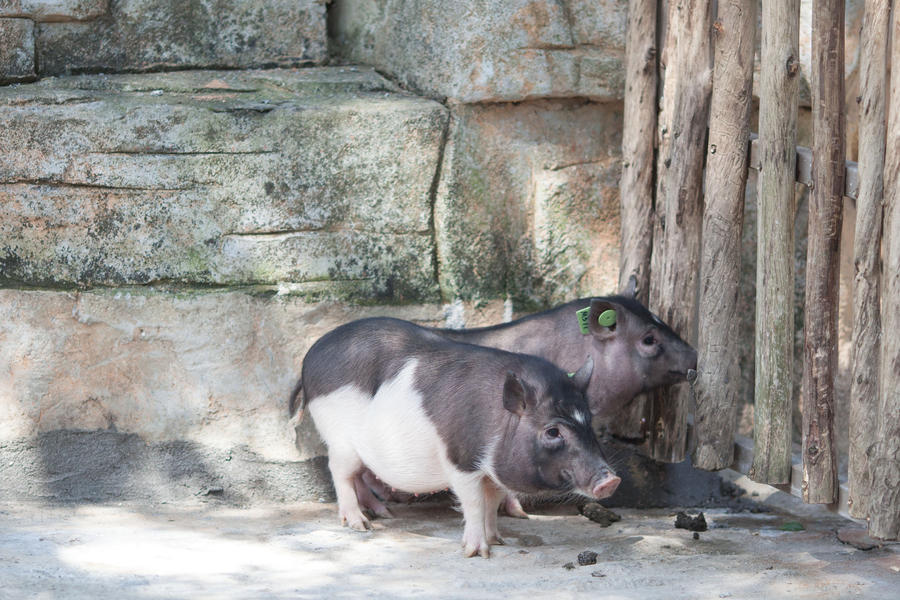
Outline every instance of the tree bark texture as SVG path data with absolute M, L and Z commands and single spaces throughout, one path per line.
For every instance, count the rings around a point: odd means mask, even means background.
M 900 535 L 900 79 L 895 72 L 891 80 L 890 106 L 884 176 L 885 185 L 882 293 L 882 318 L 883 330 L 888 333 L 882 339 L 880 367 L 880 387 L 877 440 L 872 469 L 872 485 L 869 514 L 869 534 L 872 538 L 897 540 Z M 900 11 L 895 7 L 892 26 L 892 65 L 900 65 Z
M 887 41 L 890 16 L 890 0 L 867 0 L 861 38 L 859 118 L 859 187 L 855 228 L 854 258 L 855 272 L 853 295 L 854 323 L 852 343 L 852 373 L 850 397 L 849 496 L 848 513 L 855 518 L 867 518 L 871 479 L 869 458 L 874 450 L 879 394 L 878 376 L 881 330 L 880 295 L 882 207 L 884 192 L 885 135 L 885 108 Z
M 651 261 L 660 266 L 652 275 L 650 302 L 660 317 L 685 339 L 691 339 L 694 329 L 702 218 L 702 182 L 712 81 L 710 28 L 712 6 L 710 0 L 686 0 L 669 11 L 668 29 L 677 33 L 674 55 L 668 54 L 669 63 L 674 62 L 677 71 L 673 86 L 668 88 L 671 64 L 667 64 L 665 97 L 667 107 L 671 101 L 671 132 L 666 156 L 660 150 L 665 166 L 665 204 L 661 206 L 658 195 L 656 210 L 663 243 L 661 249 L 657 245 L 658 238 L 654 232 L 654 258 L 659 250 L 664 253 Z M 654 459 L 666 462 L 681 462 L 686 457 L 686 428 L 690 391 L 686 386 L 677 386 L 655 392 L 651 413 L 650 452 Z
M 692 453 L 692 462 L 695 467 L 712 471 L 730 467 L 734 453 L 734 432 L 740 380 L 740 366 L 734 341 L 737 335 L 736 311 L 739 289 L 741 241 L 749 145 L 753 66 L 757 23 L 757 0 L 725 0 L 718 5 L 718 17 L 713 26 L 715 38 L 715 61 L 707 155 L 705 200 L 700 271 L 700 320 L 698 324 L 698 378 L 692 387 L 695 403 L 695 447 Z
M 623 170 L 620 185 L 621 220 L 621 251 L 619 281 L 619 289 L 626 289 L 631 275 L 637 279 L 638 299 L 646 304 L 649 296 L 650 262 L 652 243 L 652 224 L 654 156 L 657 98 L 656 0 L 628 0 L 628 23 L 626 33 L 626 86 L 624 102 L 623 145 Z
M 803 476 L 802 493 L 804 502 L 830 504 L 836 502 L 838 497 L 837 454 L 834 426 L 834 380 L 837 369 L 837 332 L 840 254 L 843 202 L 845 155 L 844 72 L 844 0 L 814 0 L 812 12 L 812 107 L 814 134 L 812 176 L 814 184 L 810 192 L 807 262 L 803 391 Z
M 749 475 L 754 480 L 769 484 L 789 484 L 791 475 L 791 424 L 793 361 L 794 204 L 796 159 L 796 132 L 799 92 L 799 0 L 773 0 L 762 3 L 761 75 L 759 139 L 760 159 L 758 224 L 757 279 L 754 459 Z
M 655 163 L 654 158 L 657 106 L 658 53 L 656 45 L 657 33 L 657 0 L 629 0 L 626 36 L 626 86 L 624 104 L 623 147 L 623 171 L 620 183 L 621 231 L 619 290 L 625 289 L 632 275 L 637 281 L 637 297 L 644 305 L 648 303 L 650 283 L 650 262 L 653 230 L 652 219 Z M 620 437 L 636 439 L 643 438 L 647 428 L 645 416 L 647 398 L 642 395 L 624 407 L 607 421 L 608 430 Z

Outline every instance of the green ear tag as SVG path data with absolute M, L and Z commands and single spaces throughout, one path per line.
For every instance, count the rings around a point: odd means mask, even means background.
M 589 317 L 590 307 L 586 307 L 586 308 L 576 311 L 576 314 L 581 333 L 585 335 L 589 334 L 589 330 L 588 321 Z
M 575 373 L 567 373 L 568 377 L 570 378 L 574 377 Z
M 610 327 L 616 324 L 617 320 L 617 316 L 615 310 L 609 309 L 600 314 L 598 321 L 600 325 L 606 327 Z

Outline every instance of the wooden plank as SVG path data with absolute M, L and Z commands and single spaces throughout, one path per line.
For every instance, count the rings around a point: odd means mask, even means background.
M 673 3 L 668 15 L 668 31 L 677 31 L 674 56 L 669 55 L 669 62 L 674 61 L 677 75 L 670 87 L 671 64 L 667 64 L 665 96 L 667 104 L 673 96 L 671 118 L 671 134 L 666 148 L 661 147 L 659 153 L 666 169 L 657 171 L 661 177 L 665 176 L 665 202 L 661 206 L 659 193 L 657 199 L 658 230 L 654 231 L 650 303 L 660 317 L 685 339 L 692 339 L 694 329 L 702 220 L 702 183 L 712 79 L 711 44 L 710 33 L 712 0 L 698 0 L 688 3 Z M 677 386 L 655 392 L 651 411 L 650 454 L 656 460 L 667 462 L 681 462 L 686 457 L 686 423 L 691 391 L 684 386 Z
M 897 540 L 900 535 L 900 449 L 900 334 L 900 231 L 900 77 L 893 76 L 891 82 L 889 117 L 884 176 L 884 220 L 882 253 L 884 264 L 882 275 L 882 320 L 883 332 L 880 365 L 880 388 L 877 439 L 872 470 L 872 485 L 869 514 L 869 534 L 872 538 Z M 895 8 L 893 20 L 892 65 L 900 65 L 900 11 Z
M 793 345 L 794 219 L 796 159 L 796 129 L 799 94 L 799 0 L 773 0 L 762 4 L 761 86 L 760 93 L 760 160 L 758 224 L 755 394 L 754 463 L 748 475 L 756 481 L 773 484 L 790 482 L 790 448 Z
M 734 432 L 740 381 L 740 368 L 737 349 L 733 342 L 737 335 L 736 309 L 739 290 L 741 243 L 748 156 L 747 145 L 749 140 L 753 61 L 757 23 L 757 0 L 735 0 L 719 5 L 719 15 L 713 26 L 715 37 L 715 61 L 708 144 L 700 274 L 700 313 L 703 317 L 698 324 L 698 375 L 692 386 L 695 404 L 695 445 L 692 454 L 693 466 L 707 470 L 719 470 L 733 463 Z
M 842 222 L 845 161 L 844 72 L 844 0 L 813 0 L 812 37 L 812 108 L 814 139 L 809 214 L 806 279 L 805 341 L 804 346 L 802 424 L 803 500 L 809 503 L 832 504 L 838 499 L 838 456 L 834 418 L 834 382 L 837 366 L 840 247 Z
M 852 517 L 865 518 L 868 514 L 871 479 L 869 456 L 874 450 L 875 439 L 872 432 L 877 430 L 877 419 L 879 388 L 878 381 L 881 327 L 880 295 L 882 208 L 884 185 L 883 173 L 885 156 L 885 102 L 887 45 L 890 0 L 867 0 L 861 37 L 859 120 L 859 176 L 854 253 L 855 276 L 853 287 L 853 331 L 852 346 L 849 436 L 850 440 L 848 473 L 850 496 L 849 512 Z
M 619 290 L 625 290 L 632 275 L 637 282 L 637 298 L 645 304 L 649 303 L 650 263 L 653 230 L 652 219 L 654 188 L 658 63 L 657 40 L 657 0 L 629 0 L 626 34 L 626 86 L 624 102 L 623 145 L 623 171 L 620 183 L 621 235 L 619 277 Z M 642 395 L 631 402 L 607 420 L 606 427 L 614 435 L 627 439 L 644 439 L 647 432 L 647 398 Z

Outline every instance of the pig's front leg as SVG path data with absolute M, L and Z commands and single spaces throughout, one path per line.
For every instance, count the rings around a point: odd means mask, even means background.
M 499 533 L 497 521 L 498 509 L 501 503 L 503 503 L 505 498 L 510 498 L 513 496 L 507 496 L 505 490 L 501 488 L 493 481 L 485 476 L 484 480 L 485 502 L 484 528 L 488 544 L 505 544 Z
M 472 473 L 456 472 L 451 475 L 451 487 L 461 504 L 465 523 L 462 544 L 464 551 L 464 556 L 468 558 L 477 554 L 488 559 L 490 555 L 489 543 L 485 531 L 485 521 L 486 515 L 484 475 L 479 472 Z M 495 514 L 497 506 L 493 506 Z

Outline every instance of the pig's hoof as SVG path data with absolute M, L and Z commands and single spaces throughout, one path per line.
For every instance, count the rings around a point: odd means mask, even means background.
M 471 546 L 467 546 L 464 550 L 464 557 L 469 558 L 474 557 L 476 554 L 486 559 L 490 557 L 490 551 L 489 546 L 485 545 L 480 547 Z
M 528 519 L 529 516 L 523 509 L 520 502 L 515 497 L 507 496 L 501 505 L 502 510 L 510 517 Z
M 382 506 L 382 507 L 374 509 L 374 512 L 377 517 L 384 519 L 395 519 L 394 515 L 390 512 L 388 508 Z
M 349 523 L 349 527 L 354 530 L 362 532 L 366 532 L 372 530 L 372 524 L 367 520 L 362 520 Z

